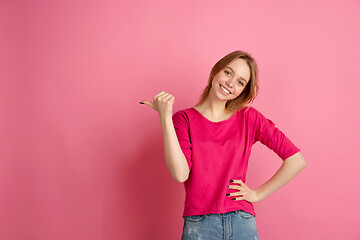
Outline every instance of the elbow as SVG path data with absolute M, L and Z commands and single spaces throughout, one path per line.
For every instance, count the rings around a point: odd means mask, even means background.
M 307 166 L 307 162 L 303 156 L 304 155 L 300 155 L 299 161 L 302 169 L 305 169 Z
M 182 183 L 186 181 L 189 177 L 190 172 L 190 168 L 189 168 L 188 164 L 185 164 L 185 169 L 183 169 L 183 171 L 175 177 L 172 178 L 177 182 Z
M 185 182 L 187 179 L 174 179 L 176 182 L 181 183 Z
M 188 178 L 188 175 L 186 176 L 181 177 L 173 178 L 176 182 L 181 183 L 185 182 Z
M 304 168 L 307 166 L 307 160 L 306 162 L 305 158 L 303 158 Z
M 285 160 L 286 162 L 290 162 L 295 164 L 302 170 L 307 167 L 307 162 L 304 157 L 302 153 L 300 152 L 297 153 Z
M 185 182 L 187 180 L 189 176 L 189 172 L 187 172 L 187 173 L 181 176 L 173 177 L 173 178 L 176 182 L 181 183 Z
M 307 167 L 307 163 L 304 158 L 303 163 L 303 169 Z
M 302 161 L 299 165 L 298 163 L 298 167 L 299 171 L 301 171 L 305 169 L 307 165 L 306 161 Z
M 307 160 L 306 162 L 305 158 L 301 152 L 300 152 L 299 156 L 300 160 L 302 163 L 303 168 L 305 168 L 307 165 Z

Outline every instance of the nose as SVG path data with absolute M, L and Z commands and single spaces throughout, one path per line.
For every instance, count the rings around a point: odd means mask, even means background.
M 229 86 L 233 87 L 231 86 L 233 86 L 233 81 L 232 83 L 233 79 L 228 79 L 230 80 L 226 81 L 226 85 Z

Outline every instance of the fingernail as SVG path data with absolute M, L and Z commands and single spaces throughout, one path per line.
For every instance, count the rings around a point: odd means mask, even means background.
M 139 102 L 141 104 L 145 104 L 143 102 Z
M 235 181 L 231 180 L 229 181 L 233 183 Z
M 229 192 L 228 194 L 227 192 L 226 196 L 230 196 Z

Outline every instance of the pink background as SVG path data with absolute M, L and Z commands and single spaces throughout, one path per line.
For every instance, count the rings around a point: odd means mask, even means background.
M 220 58 L 235 50 L 249 51 L 259 64 L 260 92 L 253 105 L 274 122 L 301 149 L 308 163 L 308 167 L 282 189 L 260 202 L 254 204 L 260 239 L 330 239 L 360 239 L 359 220 L 359 171 L 360 47 L 360 2 L 356 0 L 336 1 L 161 1 L 20 1 L 2 0 L 0 4 L 0 133 L 0 239 L 5 240 L 50 240 L 180 239 L 183 225 L 182 213 L 185 194 L 183 185 L 173 181 L 165 165 L 161 130 L 157 112 L 148 106 L 138 104 L 140 100 L 152 100 L 153 96 L 164 89 L 176 97 L 173 112 L 195 105 L 206 83 L 211 68 Z M 281 158 L 260 143 L 253 146 L 246 184 L 254 189 L 268 180 L 281 165 Z

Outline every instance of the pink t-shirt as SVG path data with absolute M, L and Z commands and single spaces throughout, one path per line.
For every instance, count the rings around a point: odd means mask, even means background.
M 230 179 L 241 179 L 245 184 L 249 157 L 251 152 L 252 147 L 258 140 L 272 150 L 283 160 L 300 151 L 300 148 L 296 147 L 275 125 L 276 124 L 266 117 L 253 107 L 249 107 L 243 108 L 237 111 L 228 119 L 218 122 L 211 121 L 204 116 L 195 108 L 191 107 L 186 109 L 180 110 L 173 114 L 172 118 L 177 137 L 182 150 L 186 158 L 190 171 L 189 177 L 184 183 L 186 193 L 183 216 L 196 215 L 201 215 L 213 213 L 224 213 L 237 210 L 243 210 L 256 216 L 253 204 L 245 200 L 234 201 L 225 194 L 238 191 L 226 187 L 230 184 Z

